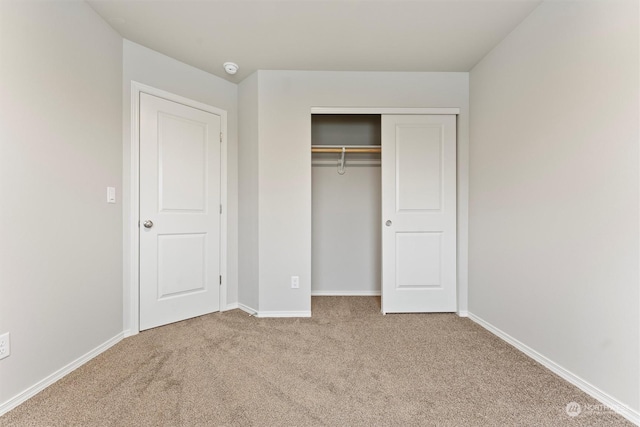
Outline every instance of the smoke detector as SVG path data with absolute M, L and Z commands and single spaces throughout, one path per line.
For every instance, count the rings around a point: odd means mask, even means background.
M 225 62 L 223 65 L 223 66 L 225 70 L 228 74 L 233 75 L 237 72 L 239 68 L 238 65 L 232 62 Z

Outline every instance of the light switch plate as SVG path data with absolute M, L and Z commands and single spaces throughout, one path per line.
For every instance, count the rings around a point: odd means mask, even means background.
M 107 203 L 112 203 L 112 204 L 116 203 L 116 198 L 115 187 L 107 187 Z
M 4 359 L 10 355 L 10 336 L 9 332 L 4 334 L 0 335 L 0 359 Z

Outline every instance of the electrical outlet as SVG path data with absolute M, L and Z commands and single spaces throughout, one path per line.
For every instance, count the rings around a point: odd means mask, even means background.
M 299 287 L 299 276 L 291 276 L 291 288 L 294 289 L 298 289 Z
M 0 359 L 4 359 L 10 355 L 10 334 L 8 333 L 4 333 L 6 334 L 0 335 Z

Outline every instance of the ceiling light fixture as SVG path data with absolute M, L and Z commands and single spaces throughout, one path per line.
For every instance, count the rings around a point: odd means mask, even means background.
M 238 65 L 232 62 L 225 62 L 223 65 L 223 66 L 225 70 L 228 74 L 233 75 L 237 72 L 239 68 Z

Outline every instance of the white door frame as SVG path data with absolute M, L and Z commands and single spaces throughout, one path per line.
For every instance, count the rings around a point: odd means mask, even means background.
M 123 227 L 128 227 L 130 239 L 123 243 L 129 246 L 130 259 L 128 260 L 130 268 L 129 285 L 129 294 L 122 297 L 129 300 L 130 309 L 128 330 L 127 336 L 139 333 L 139 207 L 139 175 L 140 167 L 139 162 L 140 140 L 139 123 L 140 93 L 145 93 L 220 116 L 222 137 L 221 150 L 221 189 L 220 198 L 222 206 L 222 213 L 220 221 L 220 274 L 222 278 L 220 289 L 220 311 L 224 311 L 227 306 L 227 284 L 228 280 L 227 267 L 227 214 L 228 210 L 227 191 L 227 111 L 155 88 L 131 80 L 131 132 L 130 136 L 131 146 L 130 158 L 129 221 Z
M 461 263 L 461 258 L 466 259 L 466 254 L 468 250 L 468 244 L 466 228 L 468 224 L 468 201 L 463 199 L 468 193 L 468 154 L 468 144 L 462 144 L 460 139 L 461 133 L 458 128 L 456 145 L 458 150 L 456 170 L 458 176 L 457 185 L 457 204 L 458 208 L 456 221 L 457 257 L 457 282 L 456 286 L 457 296 L 456 300 L 457 308 L 457 314 L 462 317 L 468 317 L 466 304 L 468 289 L 466 281 L 468 267 L 466 263 Z M 405 108 L 383 107 L 311 107 L 311 114 L 370 114 L 391 115 L 395 114 L 406 115 L 460 115 L 460 108 Z

